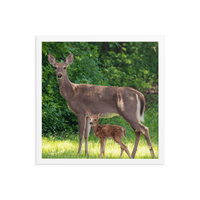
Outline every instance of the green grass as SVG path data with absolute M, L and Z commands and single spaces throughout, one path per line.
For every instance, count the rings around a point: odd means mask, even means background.
M 85 147 L 85 144 L 83 140 L 82 151 L 82 152 L 81 156 L 78 156 L 78 148 L 79 144 L 78 137 L 75 138 L 77 139 L 69 139 L 69 137 L 66 141 L 65 139 L 51 138 L 43 137 L 42 140 L 42 157 L 45 158 L 87 158 L 84 151 Z M 107 159 L 114 159 L 119 158 L 120 153 L 121 151 L 120 147 L 117 143 L 110 139 L 108 139 L 106 145 L 106 149 L 105 154 Z M 96 139 L 92 132 L 89 138 L 88 144 L 89 154 L 89 158 L 93 159 L 95 158 L 99 158 L 100 152 L 100 141 Z M 150 152 L 144 138 L 143 137 L 140 141 L 136 155 L 135 159 L 146 159 L 151 158 Z M 134 143 L 130 141 L 123 139 L 123 143 L 127 146 L 131 154 L 134 146 Z M 153 148 L 156 156 L 157 158 L 158 150 L 158 146 L 153 143 Z M 128 155 L 124 152 L 121 158 L 128 159 Z
M 42 137 L 42 158 L 68 158 L 73 159 L 83 158 L 92 159 L 99 158 L 100 154 L 100 140 L 94 136 L 93 132 L 91 129 L 90 134 L 88 141 L 89 157 L 85 156 L 85 142 L 83 139 L 82 153 L 79 157 L 78 153 L 79 141 L 79 135 L 66 134 L 66 138 L 57 136 L 55 137 Z M 158 157 L 158 111 L 157 107 L 152 109 L 145 112 L 145 121 L 144 125 L 148 127 L 151 140 L 154 151 L 157 159 Z M 131 155 L 134 146 L 135 140 L 135 136 L 134 132 L 128 123 L 121 117 L 114 117 L 107 119 L 101 119 L 100 124 L 117 124 L 123 126 L 126 130 L 126 138 L 128 139 L 123 138 L 123 142 L 128 148 Z M 119 158 L 121 150 L 120 146 L 113 140 L 107 139 L 106 145 L 105 154 L 106 159 L 114 159 Z M 151 155 L 146 141 L 142 134 L 140 140 L 136 154 L 135 159 L 151 159 Z M 128 156 L 125 151 L 122 156 L 122 159 L 128 159 Z

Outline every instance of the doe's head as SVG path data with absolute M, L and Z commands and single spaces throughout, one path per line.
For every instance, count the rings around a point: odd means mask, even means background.
M 92 113 L 87 112 L 87 114 L 90 118 L 90 125 L 93 126 L 99 125 L 98 124 L 98 120 L 102 117 L 103 113 L 99 113 L 98 116 L 94 115 L 90 114 Z
M 48 55 L 48 59 L 49 63 L 53 66 L 55 70 L 56 76 L 58 79 L 62 79 L 65 75 L 66 74 L 66 70 L 68 66 L 69 65 L 73 62 L 74 58 L 73 54 L 72 53 L 66 58 L 64 63 L 57 63 L 55 58 L 54 56 L 50 54 Z

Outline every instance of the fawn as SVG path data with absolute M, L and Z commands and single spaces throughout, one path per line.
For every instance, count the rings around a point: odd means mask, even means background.
M 123 137 L 127 138 L 125 137 L 126 131 L 126 129 L 118 125 L 112 125 L 104 124 L 102 125 L 98 124 L 99 117 L 100 118 L 101 118 L 103 114 L 101 113 L 97 116 L 93 115 L 92 117 L 91 113 L 87 113 L 87 114 L 90 118 L 90 124 L 92 127 L 93 132 L 94 130 L 94 135 L 100 139 L 101 144 L 100 155 L 100 159 L 102 156 L 102 152 L 103 154 L 103 158 L 105 158 L 105 147 L 107 138 L 110 138 L 117 142 L 120 145 L 121 149 L 120 159 L 122 155 L 124 150 L 125 150 L 129 157 L 129 158 L 131 157 L 129 152 L 127 146 L 123 144 L 122 139 Z

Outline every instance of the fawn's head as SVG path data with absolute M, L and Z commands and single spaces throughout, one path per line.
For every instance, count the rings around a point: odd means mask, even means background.
M 90 118 L 90 124 L 91 126 L 95 126 L 99 124 L 98 123 L 99 118 L 101 118 L 103 114 L 101 113 L 100 112 L 97 117 L 96 115 L 91 115 L 91 113 L 87 113 L 87 114 Z
M 51 65 L 53 65 L 53 66 L 55 70 L 57 79 L 61 79 L 65 76 L 66 72 L 66 69 L 68 66 L 69 65 L 73 62 L 74 58 L 72 53 L 65 59 L 64 63 L 57 63 L 55 57 L 53 55 L 49 54 L 48 56 L 48 60 Z

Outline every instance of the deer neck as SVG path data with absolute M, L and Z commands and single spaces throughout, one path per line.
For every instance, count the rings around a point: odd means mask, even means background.
M 63 97 L 68 100 L 71 96 L 71 94 L 73 90 L 72 85 L 74 84 L 72 83 L 71 83 L 67 75 L 67 73 L 66 71 L 63 75 L 63 78 L 59 80 L 58 78 L 58 80 L 60 92 Z
M 98 123 L 96 126 L 92 126 L 92 129 L 95 134 L 99 125 Z

